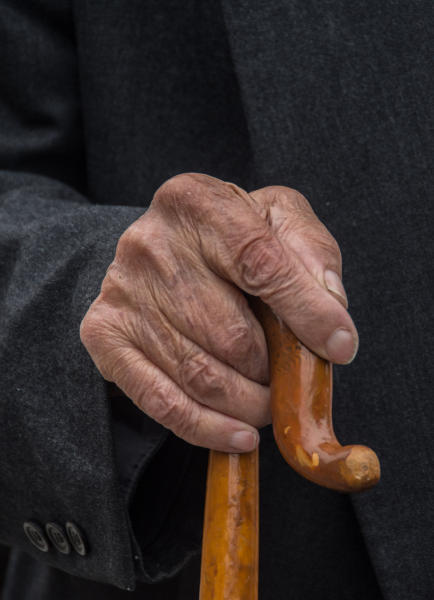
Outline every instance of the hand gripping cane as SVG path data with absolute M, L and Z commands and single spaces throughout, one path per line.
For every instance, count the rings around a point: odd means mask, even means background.
M 332 365 L 311 352 L 296 338 L 285 324 L 273 314 L 271 310 L 258 299 L 253 299 L 251 305 L 265 332 L 269 352 L 271 375 L 271 402 L 274 437 L 283 457 L 297 472 L 315 483 L 342 492 L 358 492 L 374 486 L 380 479 L 380 465 L 376 454 L 369 447 L 358 445 L 341 446 L 335 437 L 332 421 Z M 258 450 L 245 454 L 232 454 L 210 451 L 203 535 L 200 593 L 200 600 L 256 600 L 258 585 L 258 496 Z

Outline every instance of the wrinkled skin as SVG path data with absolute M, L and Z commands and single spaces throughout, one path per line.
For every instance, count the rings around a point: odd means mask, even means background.
M 259 437 L 257 429 L 270 423 L 267 352 L 264 334 L 242 291 L 261 297 L 311 350 L 334 362 L 347 363 L 355 356 L 358 342 L 356 329 L 347 311 L 347 300 L 341 281 L 341 255 L 337 243 L 313 212 L 307 200 L 295 190 L 278 186 L 267 187 L 249 194 L 235 185 L 201 174 L 183 174 L 170 179 L 158 189 L 147 212 L 130 226 L 119 239 L 115 257 L 103 281 L 100 294 L 92 304 L 81 325 L 81 339 L 104 378 L 114 382 L 145 413 L 190 443 L 222 451 L 235 452 L 249 451 L 257 445 Z

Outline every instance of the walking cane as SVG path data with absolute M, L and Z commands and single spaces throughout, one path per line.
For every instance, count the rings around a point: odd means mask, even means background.
M 258 299 L 253 299 L 251 305 L 265 332 L 270 359 L 272 419 L 274 436 L 282 456 L 300 474 L 315 483 L 342 492 L 362 491 L 375 485 L 380 479 L 380 466 L 376 453 L 366 446 L 356 445 L 341 446 L 335 437 L 332 421 L 332 365 L 311 352 L 296 338 L 285 324 L 273 314 L 271 310 Z M 227 454 L 210 450 L 208 470 L 201 567 L 200 600 L 257 600 L 258 589 L 259 525 L 258 450 L 245 454 Z

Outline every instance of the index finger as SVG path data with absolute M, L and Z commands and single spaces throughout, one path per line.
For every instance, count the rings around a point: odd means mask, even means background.
M 276 314 L 282 318 L 300 340 L 313 351 L 330 361 L 344 364 L 350 362 L 357 352 L 358 336 L 353 321 L 345 308 L 308 269 L 299 255 L 291 245 L 290 235 L 282 235 L 269 224 L 270 206 L 258 197 L 257 191 L 253 197 L 235 186 L 205 175 L 192 174 L 179 176 L 171 180 L 171 193 L 177 200 L 169 205 L 181 221 L 187 220 L 188 226 L 194 230 L 203 258 L 211 269 L 221 277 L 230 280 L 247 293 L 259 297 L 271 307 Z M 306 222 L 303 236 L 314 248 L 318 235 L 317 219 L 313 212 L 299 207 Z M 296 211 L 287 208 L 287 222 L 297 217 Z M 318 264 L 327 267 L 324 257 L 318 256 Z

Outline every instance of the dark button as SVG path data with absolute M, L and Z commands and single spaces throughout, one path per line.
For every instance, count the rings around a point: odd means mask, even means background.
M 24 522 L 23 527 L 25 533 L 30 542 L 37 548 L 41 551 L 46 552 L 49 550 L 49 545 L 43 530 L 38 523 L 34 522 Z
M 45 525 L 45 529 L 48 537 L 54 546 L 60 553 L 65 554 L 70 554 L 71 548 L 69 542 L 61 526 L 56 523 L 50 522 Z
M 88 547 L 84 536 L 80 529 L 75 524 L 71 522 L 67 522 L 65 525 L 67 534 L 70 541 L 74 549 L 79 555 L 84 556 L 88 553 Z

